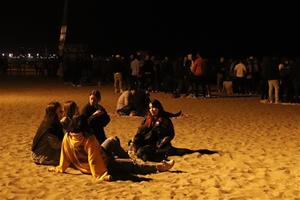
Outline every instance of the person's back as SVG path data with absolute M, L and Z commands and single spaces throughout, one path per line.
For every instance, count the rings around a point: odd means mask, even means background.
M 267 80 L 278 80 L 279 78 L 279 69 L 276 61 L 275 58 L 268 58 L 268 60 L 263 63 L 264 73 L 265 76 Z
M 99 143 L 94 135 L 88 133 L 88 124 L 86 118 L 83 116 L 77 116 L 72 119 L 70 126 L 70 131 L 65 135 L 62 143 L 62 147 L 60 161 L 59 165 L 55 168 L 50 168 L 49 171 L 64 172 L 71 164 L 77 169 L 83 173 L 92 174 L 96 181 L 110 180 L 110 177 L 108 174 L 104 156 L 102 154 L 102 149 Z
M 242 61 L 241 60 L 235 65 L 234 69 L 235 75 L 237 78 L 244 78 L 246 74 L 247 70 L 246 71 L 246 67 Z
M 192 66 L 191 65 L 191 70 L 193 74 L 193 75 L 198 77 L 202 76 L 204 71 L 203 70 L 203 58 L 198 54 L 197 53 L 196 58 Z
M 60 121 L 60 122 L 62 125 L 65 132 L 68 132 L 71 121 L 73 117 L 79 115 L 79 108 L 76 103 L 75 101 L 69 100 L 65 102 L 64 101 L 63 108 L 64 112 L 64 116 Z
M 130 89 L 123 92 L 119 97 L 117 103 L 116 110 L 118 114 L 122 116 L 123 115 L 128 115 L 132 116 L 136 115 L 136 112 L 133 101 L 134 101 L 135 89 L 131 88 Z
M 127 90 L 123 92 L 119 97 L 117 103 L 116 110 L 119 111 L 117 110 L 121 109 L 129 104 L 129 100 L 130 92 L 131 91 Z

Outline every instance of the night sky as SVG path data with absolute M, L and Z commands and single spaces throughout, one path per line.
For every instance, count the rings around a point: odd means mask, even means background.
M 208 3 L 204 1 L 182 1 L 178 3 L 171 1 L 142 1 L 138 2 L 128 1 L 112 1 L 91 0 L 79 1 L 69 0 L 68 21 L 67 44 L 83 43 L 88 45 L 93 51 L 103 53 L 134 51 L 139 49 L 152 50 L 153 52 L 171 54 L 198 50 L 206 55 L 225 54 L 296 54 L 300 44 L 299 39 L 299 25 L 300 13 L 296 10 L 298 6 L 284 3 L 263 4 L 243 1 L 239 4 L 236 2 L 231 4 L 215 1 Z M 0 43 L 0 51 L 5 51 L 21 48 L 44 48 L 55 49 L 57 46 L 63 11 L 64 0 L 33 0 L 21 1 L 11 0 L 1 4 L 0 11 L 1 20 Z

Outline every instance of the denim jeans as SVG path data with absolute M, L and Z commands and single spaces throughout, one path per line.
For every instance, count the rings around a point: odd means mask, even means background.
M 119 139 L 116 137 L 111 137 L 107 139 L 100 145 L 103 147 L 105 153 L 108 158 L 108 170 L 112 173 L 127 173 L 142 174 L 146 174 L 158 172 L 156 167 L 158 165 L 154 163 L 138 163 L 132 160 L 129 156 L 127 152 L 121 147 Z

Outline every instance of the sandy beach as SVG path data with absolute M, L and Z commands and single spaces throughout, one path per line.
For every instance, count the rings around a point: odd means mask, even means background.
M 300 200 L 300 105 L 259 104 L 259 97 L 219 98 L 202 99 L 180 98 L 173 99 L 170 94 L 158 93 L 150 94 L 162 102 L 166 110 L 174 112 L 179 110 L 183 110 L 184 116 L 172 120 L 175 127 L 176 135 L 173 141 L 173 146 L 195 150 L 204 150 L 219 151 L 214 154 L 205 154 L 197 153 L 181 156 L 172 156 L 176 163 L 170 172 L 136 176 L 111 182 L 93 183 L 91 175 L 85 175 L 71 168 L 65 174 L 54 174 L 47 171 L 48 166 L 38 166 L 33 163 L 31 157 L 31 144 L 37 128 L 43 117 L 45 107 L 51 100 L 57 100 L 62 103 L 67 100 L 75 100 L 81 108 L 88 100 L 89 91 L 98 88 L 102 94 L 102 104 L 110 114 L 112 120 L 105 129 L 107 136 L 118 136 L 124 148 L 127 149 L 127 142 L 135 134 L 142 117 L 120 117 L 115 114 L 115 107 L 118 95 L 114 94 L 112 86 L 86 86 L 75 88 L 57 79 L 45 80 L 35 77 L 22 78 L 14 77 L 0 77 L 0 132 L 1 136 L 0 151 L 0 199 L 110 199 L 130 199 L 134 200 L 157 199 L 182 199 L 243 200 Z

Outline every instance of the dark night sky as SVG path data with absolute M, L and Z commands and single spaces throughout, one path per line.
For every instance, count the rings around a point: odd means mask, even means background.
M 243 1 L 239 4 L 227 4 L 216 1 L 208 4 L 201 1 L 182 1 L 178 3 L 171 1 L 142 1 L 138 2 L 128 1 L 112 1 L 91 0 L 79 1 L 69 0 L 68 26 L 67 43 L 84 43 L 89 45 L 93 50 L 103 52 L 113 52 L 140 49 L 148 49 L 157 52 L 183 52 L 197 49 L 208 54 L 225 53 L 297 53 L 295 49 L 300 45 L 299 38 L 299 26 L 300 12 L 296 11 L 296 6 L 281 3 L 269 5 Z M 33 0 L 21 1 L 11 0 L 0 6 L 0 15 L 2 23 L 0 34 L 0 50 L 10 49 L 23 47 L 27 48 L 44 47 L 53 48 L 57 46 L 63 11 L 63 0 Z

